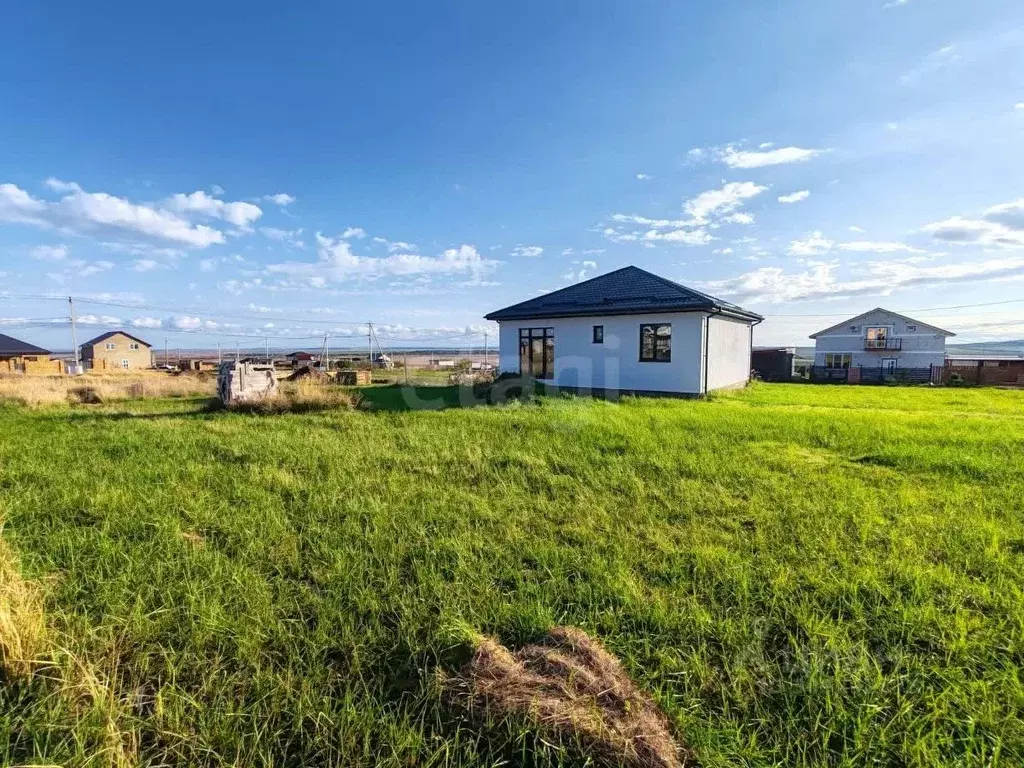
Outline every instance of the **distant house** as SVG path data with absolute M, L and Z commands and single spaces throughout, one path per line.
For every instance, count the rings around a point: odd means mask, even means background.
M 305 351 L 297 351 L 286 355 L 293 368 L 305 367 L 316 363 L 316 356 L 309 352 Z
M 811 335 L 815 342 L 814 374 L 817 379 L 856 381 L 867 381 L 882 377 L 926 378 L 926 374 L 944 366 L 946 355 L 945 347 L 946 339 L 956 334 L 923 322 L 882 308 L 876 308 Z
M 486 318 L 499 323 L 499 369 L 571 389 L 693 395 L 746 385 L 750 376 L 752 326 L 763 320 L 761 316 L 633 266 L 629 266 L 488 314 Z
M 63 373 L 62 361 L 50 359 L 51 352 L 42 348 L 0 333 L 0 373 L 29 373 L 56 374 Z
M 112 331 L 103 334 L 80 345 L 81 359 L 85 370 L 98 371 L 117 371 L 147 369 L 153 367 L 152 348 L 150 344 L 135 336 L 123 331 Z

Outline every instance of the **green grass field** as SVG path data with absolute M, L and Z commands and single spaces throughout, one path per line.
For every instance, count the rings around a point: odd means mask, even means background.
M 762 385 L 705 401 L 627 400 L 616 404 L 564 397 L 498 407 L 411 411 L 384 409 L 262 416 L 206 411 L 201 400 L 180 400 L 34 409 L 0 405 L 0 519 L 22 575 L 45 590 L 45 662 L 34 675 L 0 683 L 0 764 L 239 766 L 580 765 L 579 759 L 544 744 L 526 724 L 469 721 L 447 706 L 435 681 L 467 659 L 476 632 L 518 646 L 560 623 L 578 626 L 602 640 L 667 713 L 674 731 L 704 766 L 1020 766 L 1024 760 L 1024 392 L 981 390 Z

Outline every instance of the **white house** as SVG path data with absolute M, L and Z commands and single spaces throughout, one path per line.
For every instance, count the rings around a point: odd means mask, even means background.
M 853 368 L 880 370 L 885 373 L 894 373 L 900 370 L 921 370 L 944 367 L 946 338 L 954 336 L 951 332 L 882 308 L 876 308 L 811 335 L 815 342 L 814 368 L 841 370 Z
M 516 373 L 564 388 L 691 395 L 697 396 L 717 389 L 743 387 L 750 377 L 752 326 L 763 320 L 761 316 L 632 266 L 490 313 L 486 318 L 499 323 L 499 371 Z

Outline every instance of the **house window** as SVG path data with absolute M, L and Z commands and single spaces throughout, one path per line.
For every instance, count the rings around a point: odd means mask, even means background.
M 519 328 L 520 374 L 539 379 L 552 379 L 554 372 L 554 328 Z
M 137 343 L 130 343 L 129 345 L 129 349 L 132 350 L 138 350 L 139 348 L 139 344 Z
M 106 351 L 107 350 L 115 350 L 116 348 L 116 344 L 111 342 L 107 342 L 105 346 Z
M 851 325 L 850 327 L 850 331 L 853 332 L 857 332 L 858 330 L 858 326 L 856 325 Z
M 879 326 L 877 327 L 867 327 L 865 333 L 865 347 L 869 349 L 885 349 L 887 345 L 887 341 L 889 336 L 889 328 L 885 326 Z
M 129 360 L 127 359 L 122 359 L 121 363 L 121 367 L 124 369 L 128 369 L 129 367 Z
M 907 325 L 907 331 L 912 333 L 916 332 L 917 328 L 916 325 Z
M 604 329 L 603 325 L 594 325 L 592 329 L 592 342 L 595 344 L 603 344 L 604 338 Z
M 827 369 L 844 370 L 851 368 L 852 355 L 848 353 L 829 353 L 825 355 L 825 366 Z
M 641 324 L 640 329 L 640 352 L 639 361 L 644 362 L 671 362 L 671 324 Z

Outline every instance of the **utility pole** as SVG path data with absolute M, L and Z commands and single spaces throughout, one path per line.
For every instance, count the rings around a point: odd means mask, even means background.
M 372 358 L 373 330 L 373 326 L 372 322 L 367 322 L 368 328 L 368 356 L 369 366 L 372 371 Z
M 235 357 L 236 366 L 240 361 L 240 357 L 239 344 L 240 343 L 236 342 L 236 359 Z
M 168 340 L 165 336 L 165 358 L 164 363 L 165 367 L 169 365 L 169 359 Z
M 487 368 L 488 360 L 488 332 L 485 330 L 483 334 L 484 338 L 484 359 L 483 361 L 485 370 Z
M 69 296 L 68 299 L 70 311 L 70 318 L 72 341 L 74 350 L 75 368 L 75 373 L 78 374 L 80 363 L 80 351 L 77 344 L 76 325 L 76 319 L 73 301 L 73 298 Z
M 268 365 L 270 363 L 269 344 L 269 337 L 265 337 L 265 343 L 266 361 Z
M 218 361 L 218 368 L 222 362 L 221 342 L 217 341 Z
M 405 372 L 405 377 L 406 383 L 408 386 L 409 382 L 408 356 L 406 351 L 403 355 L 403 365 Z
M 325 356 L 324 365 L 324 369 L 329 372 L 330 368 L 330 360 L 329 339 L 328 334 L 325 333 L 324 342 Z

